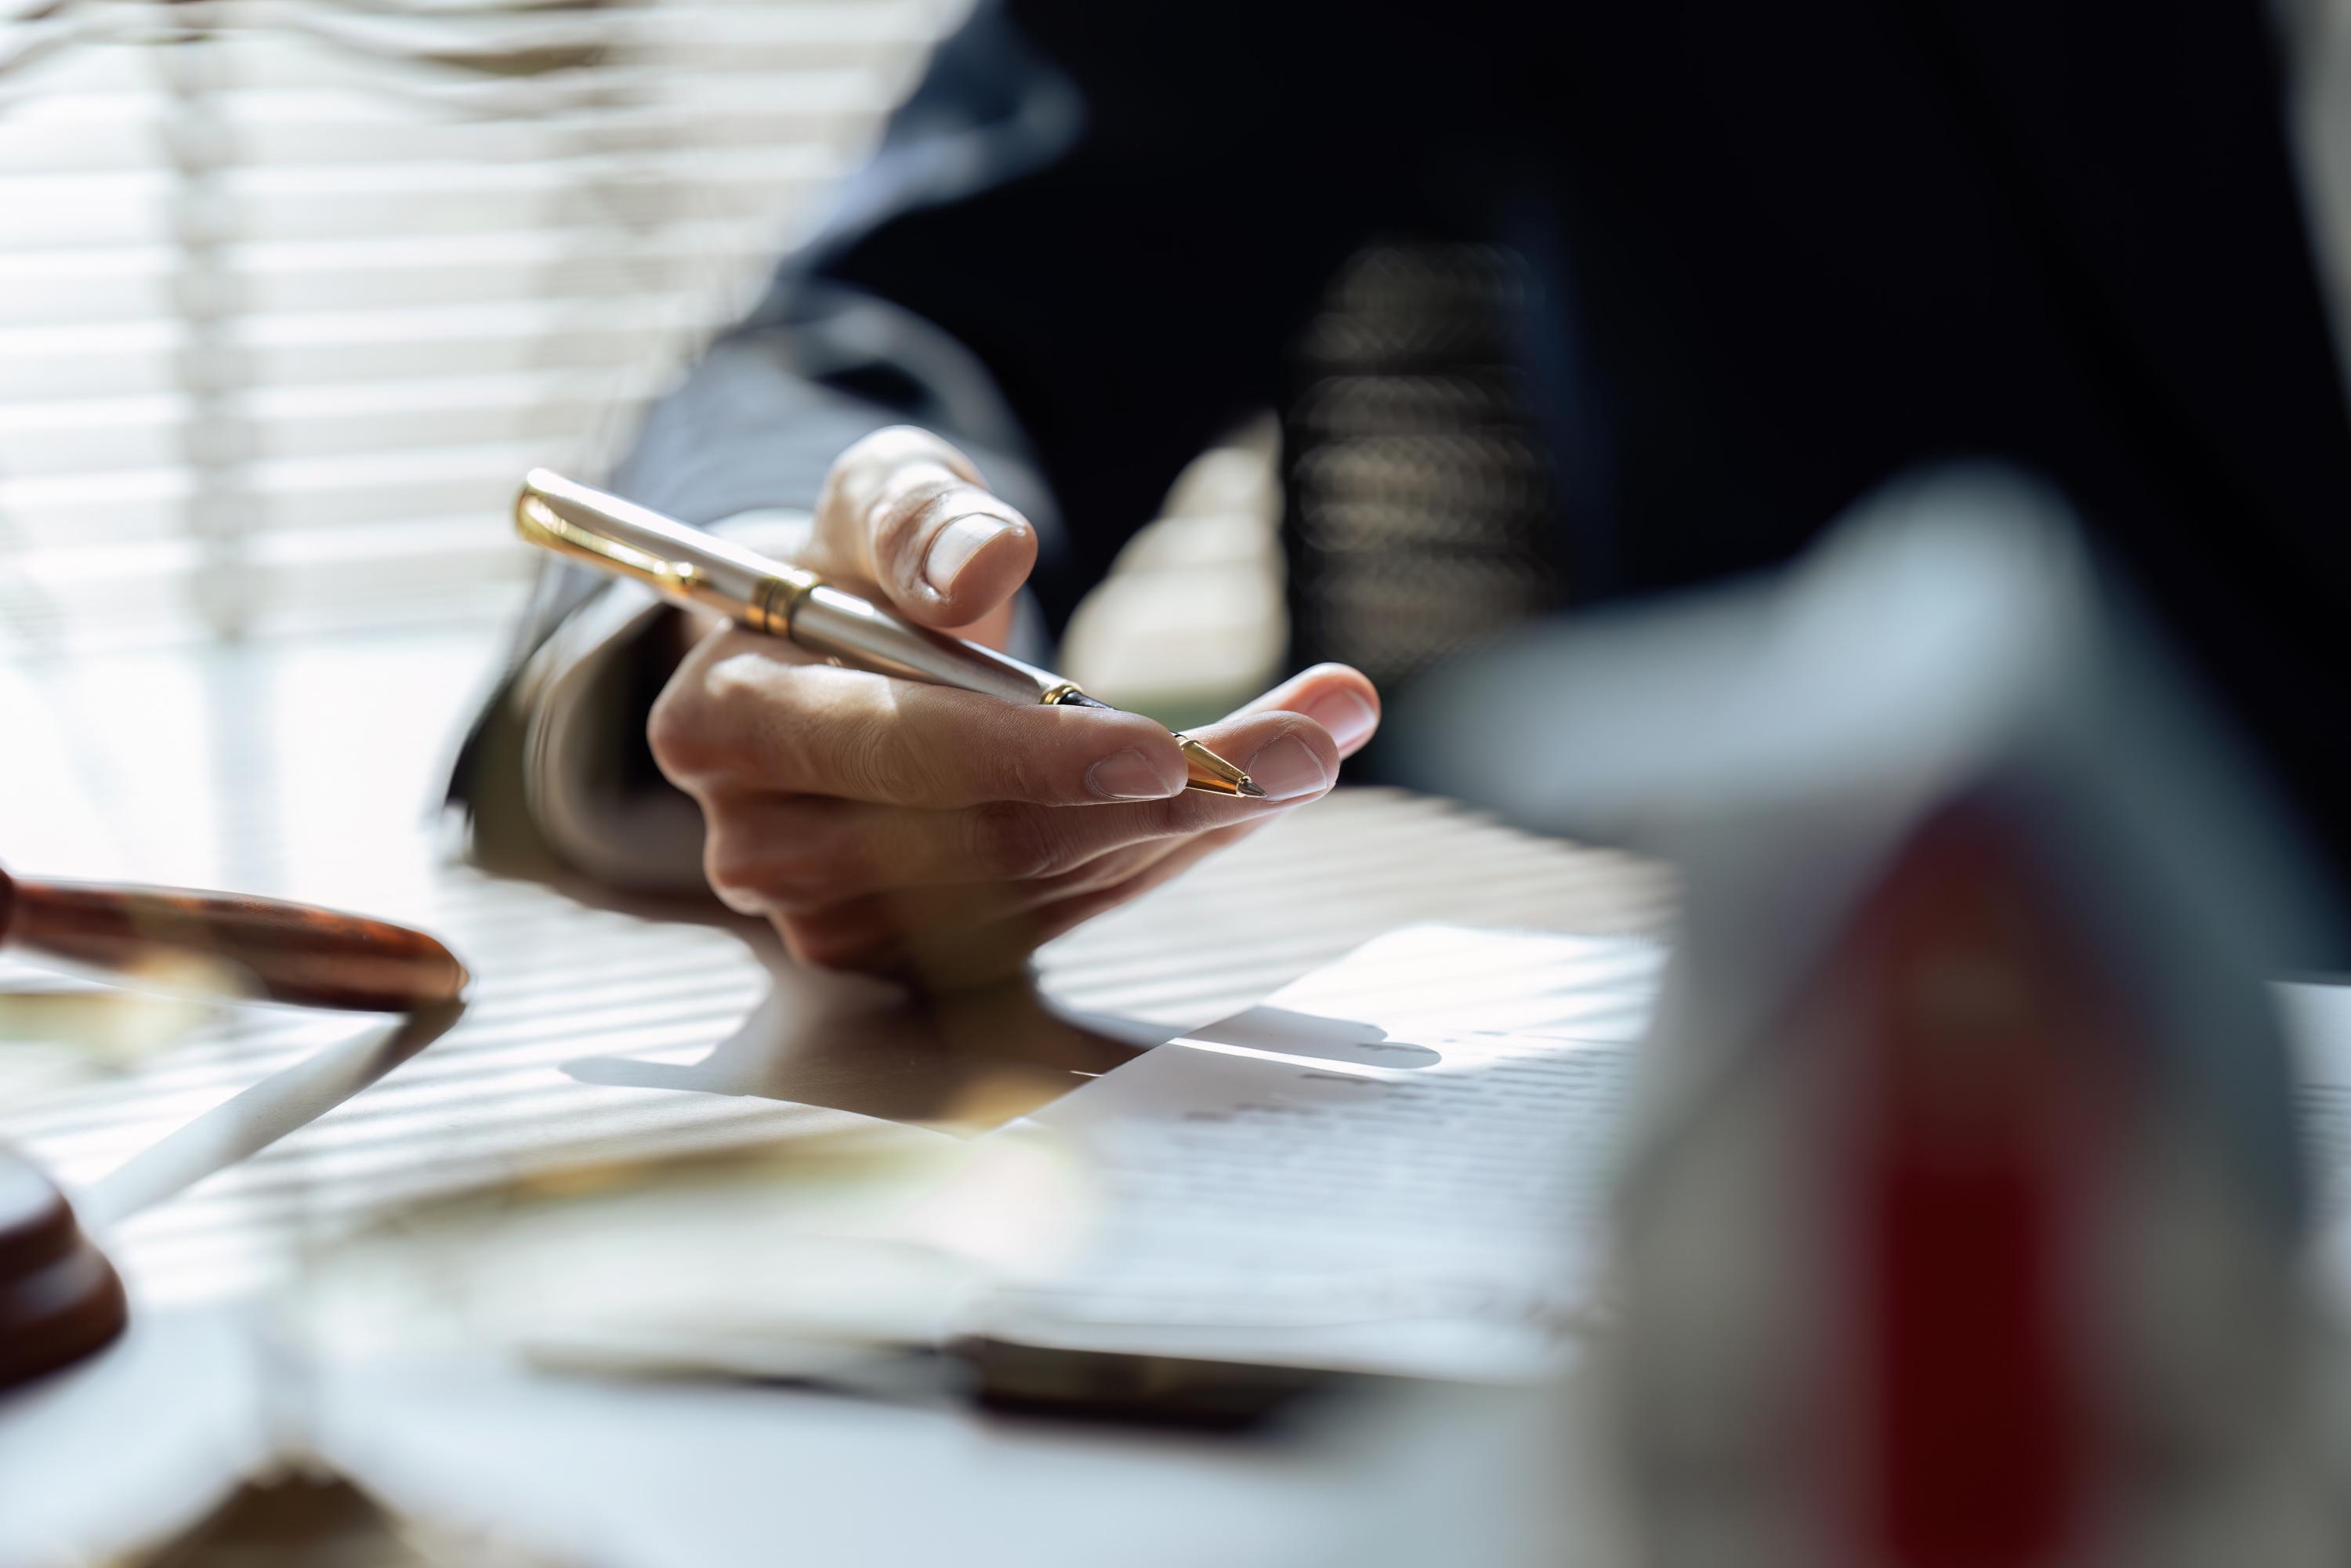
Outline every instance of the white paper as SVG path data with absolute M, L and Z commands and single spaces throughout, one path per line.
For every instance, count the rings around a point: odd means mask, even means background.
M 1076 1269 L 997 1292 L 979 1315 L 984 1332 L 1025 1343 L 1480 1380 L 1518 1381 L 1556 1367 L 1585 1304 L 1599 1207 L 1631 1058 L 1656 987 L 1663 949 L 1648 940 L 1505 934 L 1424 925 L 1389 934 L 1224 1024 L 1160 1048 L 1051 1105 L 1003 1135 L 1056 1137 L 1077 1145 L 1104 1197 L 1092 1241 Z
M 1651 1008 L 1664 950 L 1653 942 L 1422 926 L 1392 933 L 1283 989 L 1259 1007 L 1146 1054 L 1000 1134 L 1043 1132 L 1075 1144 L 1095 1170 L 1104 1198 L 1081 1268 L 999 1292 L 986 1304 L 979 1326 L 1006 1339 L 1071 1348 L 1499 1381 L 1519 1380 L 1558 1366 L 1587 1312 L 1603 1245 L 1601 1216 L 1637 1039 Z M 2316 1188 L 2322 1266 L 2333 1285 L 2351 1295 L 2351 987 L 2284 985 L 2276 993 L 2296 1054 L 2298 1111 Z

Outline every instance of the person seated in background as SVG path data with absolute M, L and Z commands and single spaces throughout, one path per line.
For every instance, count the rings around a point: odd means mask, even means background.
M 1934 0 L 1910 5 L 1461 5 L 1442 14 L 1358 5 L 1125 5 L 984 0 L 945 44 L 815 237 L 784 261 L 765 297 L 652 411 L 611 487 L 684 520 L 755 529 L 769 548 L 882 596 L 914 620 L 1045 657 L 1049 639 L 1188 460 L 1238 417 L 1284 398 L 1290 350 L 1335 272 L 1367 241 L 1402 233 L 1503 246 L 1521 261 L 1512 346 L 1553 484 L 1551 541 L 1568 609 L 1776 564 L 1889 476 L 1948 456 L 1992 455 L 2035 473 L 2062 493 L 2252 738 L 2339 868 L 2351 852 L 2351 736 L 2325 715 L 2351 587 L 2351 433 L 2287 153 L 2267 12 L 2252 2 L 2162 12 L 2102 0 L 2015 8 Z M 541 582 L 512 678 L 467 746 L 455 787 L 488 849 L 527 832 L 579 872 L 640 887 L 705 879 L 730 907 L 768 916 L 799 958 L 925 977 L 947 952 L 1003 965 L 1327 789 L 1379 725 L 1382 696 L 1353 669 L 1314 666 L 1199 737 L 1267 789 L 1262 803 L 1184 795 L 1173 745 L 1140 718 L 1067 709 L 1019 710 L 825 665 L 779 642 L 641 611 L 568 570 Z

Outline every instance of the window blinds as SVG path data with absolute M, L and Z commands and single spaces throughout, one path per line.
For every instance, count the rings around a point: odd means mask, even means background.
M 504 521 L 514 482 L 531 462 L 598 468 L 635 413 L 711 329 L 733 316 L 825 187 L 859 152 L 959 6 L 951 0 L 21 0 L 0 29 L 0 646 L 57 647 L 121 639 L 342 626 L 486 612 L 526 566 Z

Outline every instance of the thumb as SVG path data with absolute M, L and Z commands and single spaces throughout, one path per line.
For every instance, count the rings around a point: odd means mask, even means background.
M 1028 576 L 1037 559 L 1036 530 L 1017 510 L 989 492 L 969 459 L 949 444 L 925 431 L 900 425 L 870 434 L 843 452 L 828 475 L 815 513 L 808 566 L 847 585 L 868 584 L 910 620 L 942 629 L 963 628 L 988 619 L 1008 602 Z

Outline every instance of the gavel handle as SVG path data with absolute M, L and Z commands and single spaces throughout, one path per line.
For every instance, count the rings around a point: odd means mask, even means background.
M 465 968 L 445 946 L 425 933 L 392 924 L 308 905 L 248 896 L 175 889 L 17 880 L 0 883 L 0 942 L 92 969 L 185 989 L 190 970 L 216 977 L 193 987 L 206 994 L 230 993 L 295 1005 L 371 1011 L 405 1011 L 456 999 L 469 980 Z

